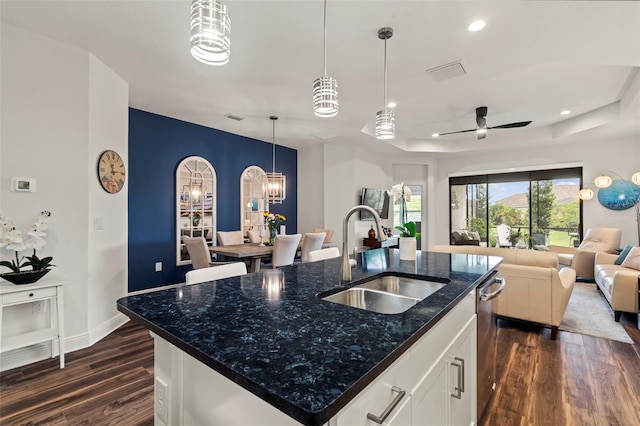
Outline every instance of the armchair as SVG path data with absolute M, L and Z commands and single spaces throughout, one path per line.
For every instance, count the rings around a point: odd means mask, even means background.
M 582 242 L 577 248 L 551 245 L 548 246 L 549 251 L 557 253 L 560 265 L 569 267 L 575 270 L 577 276 L 591 280 L 594 279 L 594 266 L 596 253 L 603 252 L 608 252 L 620 246 L 621 232 L 618 228 L 591 228 L 588 229 Z

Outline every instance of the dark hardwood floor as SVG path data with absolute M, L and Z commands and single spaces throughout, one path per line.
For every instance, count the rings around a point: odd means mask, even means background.
M 58 358 L 49 359 L 5 372 L 0 375 L 0 425 L 153 425 L 153 341 L 146 329 L 129 322 L 91 347 L 66 354 L 66 367 L 60 370 Z
M 640 425 L 640 333 L 635 324 L 635 316 L 623 317 L 622 321 L 634 345 L 559 331 L 556 342 L 549 340 L 551 330 L 500 320 L 498 335 L 498 367 L 501 374 L 501 381 L 486 413 L 479 422 L 480 426 L 541 425 Z M 146 330 L 132 323 L 127 323 L 94 346 L 68 354 L 66 368 L 60 371 L 57 359 L 46 360 L 0 374 L 0 425 L 153 425 L 153 342 Z

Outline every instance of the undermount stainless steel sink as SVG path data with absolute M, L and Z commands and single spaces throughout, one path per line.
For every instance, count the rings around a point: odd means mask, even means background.
M 386 314 L 396 314 L 404 312 L 446 285 L 448 281 L 433 281 L 394 276 L 383 276 L 364 283 L 320 298 L 324 300 L 345 305 L 360 309 Z

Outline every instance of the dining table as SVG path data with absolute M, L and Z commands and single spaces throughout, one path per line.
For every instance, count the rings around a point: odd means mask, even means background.
M 258 243 L 243 243 L 245 244 L 226 245 L 210 246 L 209 249 L 211 253 L 224 256 L 228 258 L 236 258 L 242 260 L 250 260 L 250 268 L 249 272 L 256 272 L 260 270 L 261 258 L 272 256 L 273 250 L 273 246 L 265 245 L 261 245 Z

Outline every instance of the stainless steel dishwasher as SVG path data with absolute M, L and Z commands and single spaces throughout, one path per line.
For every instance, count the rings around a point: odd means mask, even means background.
M 487 406 L 496 385 L 496 357 L 497 335 L 497 319 L 494 313 L 495 309 L 493 304 L 500 293 L 504 290 L 506 283 L 505 279 L 494 275 L 477 288 L 477 319 L 478 323 L 477 350 L 477 366 L 478 370 L 477 381 L 477 410 L 478 418 L 480 418 Z

